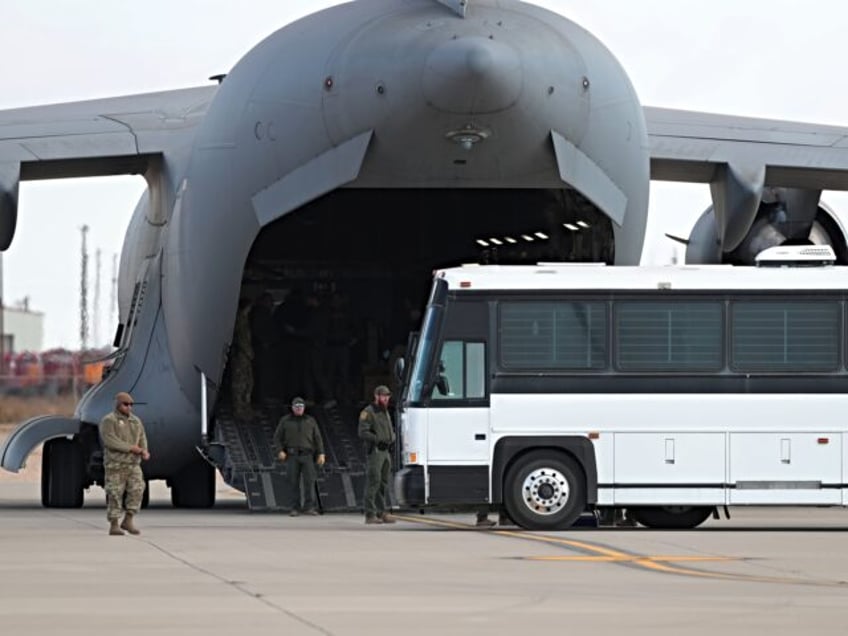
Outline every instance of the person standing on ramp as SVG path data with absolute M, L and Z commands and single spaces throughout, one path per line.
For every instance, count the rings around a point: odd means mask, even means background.
M 305 414 L 305 400 L 301 397 L 295 397 L 291 404 L 292 413 L 284 416 L 280 419 L 274 434 L 274 442 L 278 450 L 278 460 L 287 463 L 286 473 L 289 479 L 290 491 L 290 516 L 299 516 L 300 512 L 309 515 L 319 514 L 316 508 L 316 491 L 317 475 L 316 466 L 323 466 L 325 462 L 324 446 L 320 430 L 316 420 L 311 416 Z M 301 479 L 303 483 L 303 504 L 300 503 Z

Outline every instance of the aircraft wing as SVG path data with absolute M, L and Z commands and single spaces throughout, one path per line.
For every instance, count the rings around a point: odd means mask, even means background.
M 687 242 L 687 262 L 719 262 L 721 254 L 744 248 L 751 255 L 761 247 L 764 232 L 787 238 L 808 240 L 819 211 L 822 190 L 848 190 L 848 128 L 843 127 L 702 113 L 649 107 L 644 109 L 649 138 L 652 180 L 696 182 L 709 183 L 713 207 L 697 222 Z M 765 201 L 781 203 L 786 215 L 781 227 L 753 228 Z
M 217 89 L 217 85 L 185 89 L 0 111 L 0 251 L 9 248 L 16 224 L 18 184 L 20 180 L 146 173 L 151 161 L 161 158 L 169 149 L 181 146 L 202 119 Z
M 842 127 L 712 114 L 661 108 L 644 107 L 651 151 L 651 179 L 709 183 L 717 180 L 717 167 L 728 165 L 737 167 L 744 172 L 764 171 L 764 185 L 810 189 L 848 190 L 848 127 Z
M 122 169 L 108 167 L 115 157 L 140 157 L 162 153 L 174 145 L 173 134 L 190 130 L 201 120 L 218 86 L 209 86 L 186 89 L 0 111 L 0 164 L 16 163 L 21 165 L 21 178 L 53 178 L 73 176 L 92 176 L 123 173 Z

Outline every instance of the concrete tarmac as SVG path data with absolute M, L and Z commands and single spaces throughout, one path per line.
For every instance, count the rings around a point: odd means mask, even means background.
M 150 507 L 139 514 L 140 536 L 108 537 L 102 491 L 92 487 L 81 510 L 41 509 L 37 482 L 0 483 L 0 634 L 41 635 L 225 634 L 229 635 L 390 634 L 626 634 L 631 635 L 844 634 L 848 628 L 848 511 L 840 509 L 731 509 L 732 519 L 710 520 L 697 530 L 670 532 L 633 528 L 574 529 L 567 532 L 537 533 L 508 528 L 480 531 L 471 528 L 473 515 L 410 515 L 392 526 L 364 526 L 362 516 L 346 514 L 291 518 L 285 515 L 249 513 L 240 497 L 224 490 L 215 509 L 204 511 L 175 510 L 169 507 L 166 488 L 154 487 Z

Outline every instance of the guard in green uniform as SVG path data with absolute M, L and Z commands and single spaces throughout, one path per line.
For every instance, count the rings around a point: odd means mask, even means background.
M 391 456 L 390 451 L 395 440 L 395 434 L 388 408 L 391 392 L 386 385 L 378 385 L 374 391 L 374 402 L 361 411 L 359 418 L 358 435 L 364 440 L 366 448 L 366 473 L 364 498 L 365 524 L 395 523 L 395 520 L 387 513 L 388 497 L 388 487 L 391 471 Z
M 274 442 L 278 451 L 278 457 L 281 462 L 286 462 L 286 470 L 290 486 L 290 516 L 299 516 L 301 509 L 304 514 L 317 515 L 315 490 L 317 477 L 316 465 L 321 467 L 325 462 L 325 457 L 322 437 L 316 420 L 311 416 L 305 414 L 305 399 L 296 396 L 291 403 L 292 413 L 284 416 L 280 419 L 274 434 Z M 303 483 L 303 503 L 301 507 L 300 500 L 301 479 Z
M 124 530 L 134 535 L 141 534 L 133 522 L 133 517 L 139 512 L 145 487 L 144 479 L 140 463 L 150 459 L 145 431 L 140 419 L 130 412 L 133 405 L 133 398 L 127 392 L 121 392 L 116 395 L 116 409 L 102 418 L 99 429 L 104 453 L 104 487 L 107 498 L 107 517 L 110 523 L 109 535 L 124 535 Z M 124 519 L 118 523 L 123 512 Z

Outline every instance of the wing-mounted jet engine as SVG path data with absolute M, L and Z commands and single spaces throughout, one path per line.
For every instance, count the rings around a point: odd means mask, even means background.
M 833 247 L 838 264 L 848 264 L 848 237 L 839 219 L 831 208 L 819 198 L 821 192 L 787 188 L 763 188 L 761 201 L 750 205 L 748 209 L 736 210 L 743 230 L 739 230 L 736 236 L 721 234 L 718 207 L 710 206 L 697 220 L 688 238 L 684 239 L 673 238 L 686 244 L 685 260 L 686 264 L 719 264 L 753 265 L 758 254 L 767 248 L 784 245 L 827 245 Z
M 686 263 L 754 265 L 756 254 L 770 247 L 785 245 L 823 244 L 833 247 L 838 263 L 848 263 L 845 231 L 834 212 L 820 198 L 824 189 L 845 190 L 848 186 L 844 172 L 846 159 L 846 131 L 842 128 L 651 108 L 645 108 L 652 150 L 651 179 L 708 183 L 713 203 L 698 219 L 688 237 L 669 237 L 686 244 Z

